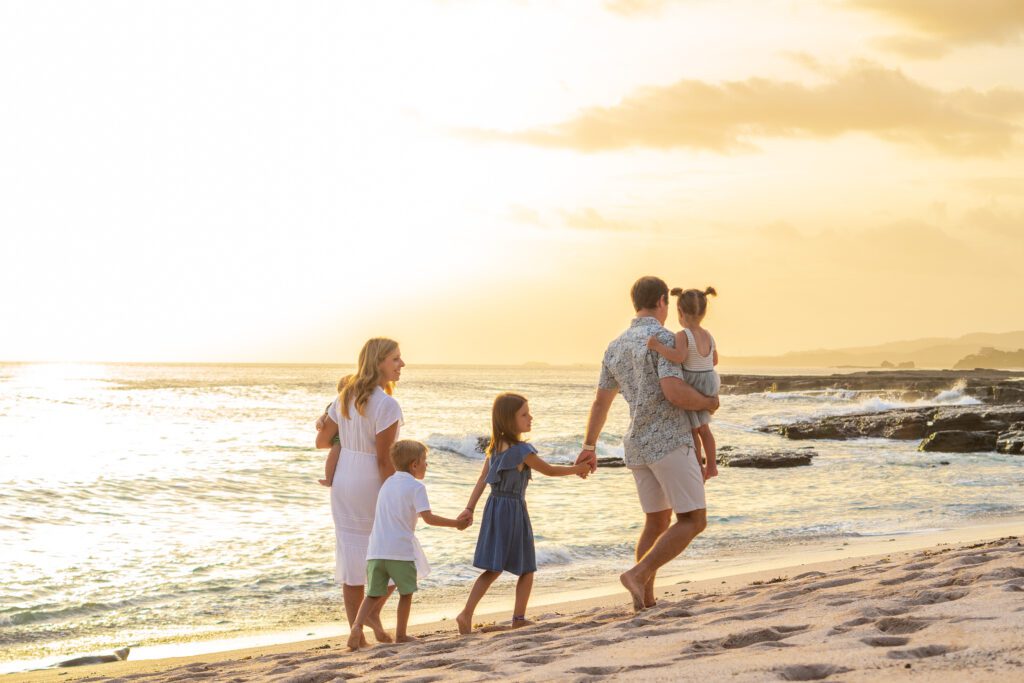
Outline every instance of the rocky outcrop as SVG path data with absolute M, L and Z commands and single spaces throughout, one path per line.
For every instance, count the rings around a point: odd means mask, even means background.
M 719 464 L 729 467 L 764 468 L 772 469 L 805 466 L 810 465 L 813 458 L 817 457 L 817 453 L 811 448 L 804 448 L 793 450 L 747 449 L 737 451 L 724 446 L 717 458 Z
M 960 387 L 964 394 L 988 403 L 1003 403 L 1024 402 L 1024 372 L 996 370 L 916 370 L 896 369 L 887 371 L 877 370 L 820 376 L 804 375 L 781 376 L 734 374 L 722 374 L 722 394 L 742 394 L 768 392 L 790 392 L 836 390 L 849 390 L 888 396 L 904 400 L 935 397 L 940 392 Z
M 1003 433 L 998 436 L 996 444 L 996 450 L 1001 453 L 1018 454 L 1024 453 L 1024 422 L 1020 422 L 1012 425 L 1009 431 Z
M 130 653 L 130 647 L 126 647 L 115 651 L 113 655 L 104 655 L 80 657 L 63 661 L 54 666 L 62 668 L 115 662 L 127 660 Z
M 997 435 L 996 431 L 969 431 L 947 430 L 932 433 L 921 442 L 919 450 L 924 451 L 965 453 L 970 452 L 988 452 L 996 449 Z
M 873 437 L 907 440 L 922 439 L 921 450 L 948 452 L 994 451 L 999 443 L 1006 443 L 1006 448 L 1012 448 L 1016 442 L 1012 436 L 1002 437 L 1015 432 L 1016 424 L 1024 422 L 1024 405 L 1007 406 L 974 406 L 950 408 L 933 407 L 897 410 L 876 413 L 833 416 L 790 424 L 764 427 L 761 431 L 776 432 L 793 440 L 812 439 L 843 439 Z

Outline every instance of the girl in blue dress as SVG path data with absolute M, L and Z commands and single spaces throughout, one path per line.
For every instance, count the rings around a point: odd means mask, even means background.
M 485 505 L 473 565 L 483 571 L 473 586 L 464 609 L 456 619 L 461 634 L 471 633 L 475 608 L 493 582 L 505 571 L 518 575 L 512 623 L 513 629 L 531 624 L 524 616 L 532 587 L 536 564 L 533 532 L 525 500 L 525 492 L 533 470 L 548 476 L 580 475 L 583 479 L 591 472 L 588 464 L 569 466 L 552 465 L 540 458 L 535 448 L 522 440 L 522 435 L 531 430 L 532 419 L 526 397 L 513 393 L 503 393 L 496 398 L 492 410 L 492 434 L 481 473 L 467 506 L 459 518 L 472 520 L 473 512 L 486 484 L 490 484 L 491 492 Z

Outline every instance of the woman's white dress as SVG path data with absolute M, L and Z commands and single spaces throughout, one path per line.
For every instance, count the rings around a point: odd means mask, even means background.
M 369 538 L 373 523 L 378 492 L 382 484 L 377 465 L 376 435 L 397 423 L 402 424 L 403 416 L 398 402 L 378 386 L 370 397 L 362 416 L 350 405 L 348 420 L 341 415 L 337 397 L 328 410 L 328 416 L 338 424 L 342 450 L 331 487 L 331 504 L 336 536 L 336 557 L 335 578 L 338 585 L 360 586 L 366 584 L 366 560 Z

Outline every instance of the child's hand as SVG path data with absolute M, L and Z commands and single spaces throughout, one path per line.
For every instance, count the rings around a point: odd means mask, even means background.
M 574 466 L 575 471 L 574 473 L 584 479 L 591 473 L 591 468 L 589 464 L 584 463 Z
M 647 348 L 652 350 L 656 349 L 658 343 L 657 337 L 652 335 L 647 341 Z
M 326 479 L 319 479 L 318 482 L 321 485 L 326 487 L 330 487 L 331 483 Z

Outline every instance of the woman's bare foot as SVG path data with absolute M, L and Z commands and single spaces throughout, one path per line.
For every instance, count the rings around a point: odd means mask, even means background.
M 460 613 L 455 619 L 458 625 L 458 630 L 461 635 L 469 635 L 472 631 L 472 615 L 467 615 L 464 613 Z
M 529 626 L 535 625 L 536 622 L 522 618 L 524 619 L 513 620 L 511 627 L 512 629 L 516 629 L 524 627 Z
M 646 608 L 644 602 L 644 584 L 637 579 L 632 573 L 636 569 L 634 568 L 620 575 L 620 581 L 622 584 L 631 595 L 634 611 L 638 612 L 642 611 Z
M 350 634 L 346 644 L 350 651 L 357 651 L 358 649 L 367 647 L 368 643 L 363 636 L 361 628 L 358 630 L 353 630 Z
M 370 613 L 372 614 L 367 617 L 366 623 L 373 630 L 375 639 L 379 643 L 392 643 L 393 639 L 384 628 L 380 620 L 379 615 Z
M 396 637 L 396 642 L 401 643 L 414 642 L 420 639 L 411 635 L 406 634 L 404 635 Z

